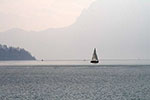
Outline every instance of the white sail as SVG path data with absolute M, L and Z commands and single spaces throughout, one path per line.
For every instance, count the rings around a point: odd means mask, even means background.
M 96 49 L 95 47 L 92 58 L 91 63 L 98 63 L 99 62 L 98 57 L 96 53 Z

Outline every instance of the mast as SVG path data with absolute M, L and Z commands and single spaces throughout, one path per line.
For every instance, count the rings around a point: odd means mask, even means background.
M 92 58 L 91 63 L 98 63 L 99 62 L 98 57 L 96 53 L 96 48 L 94 48 L 94 50 Z
M 98 57 L 96 53 L 96 48 L 94 48 L 94 52 L 93 55 L 92 60 L 98 60 Z

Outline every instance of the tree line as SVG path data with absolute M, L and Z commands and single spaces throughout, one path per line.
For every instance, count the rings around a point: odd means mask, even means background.
M 29 52 L 22 48 L 16 47 L 18 48 L 14 47 L 9 47 L 6 45 L 1 45 L 0 43 L 0 59 L 1 61 L 10 60 L 36 60 L 36 58 L 32 56 Z

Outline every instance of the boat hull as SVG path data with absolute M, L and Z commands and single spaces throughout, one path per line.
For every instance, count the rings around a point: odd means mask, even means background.
M 97 61 L 92 60 L 91 63 L 99 63 L 99 61 L 95 60 Z

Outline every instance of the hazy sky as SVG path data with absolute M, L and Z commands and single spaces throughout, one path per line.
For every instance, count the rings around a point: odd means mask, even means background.
M 76 18 L 81 14 L 82 10 L 88 8 L 91 3 L 96 0 L 0 0 L 0 31 L 4 31 L 13 28 L 21 28 L 27 30 L 43 30 L 49 28 L 53 28 L 64 27 L 69 25 L 75 22 Z
M 87 59 L 91 58 L 93 48 L 97 48 L 97 52 L 100 58 L 123 58 L 127 59 L 131 58 L 146 59 L 150 59 L 150 0 L 94 0 L 76 0 L 0 0 L 0 31 L 5 30 L 12 28 L 21 28 L 26 30 L 15 29 L 3 32 L 0 32 L 0 43 L 5 44 L 11 46 L 20 47 L 24 48 L 32 53 L 36 57 L 39 59 Z M 65 28 L 57 28 L 59 27 L 63 27 L 66 26 Z M 27 30 L 35 30 L 33 31 L 25 31 Z M 44 30 L 42 31 L 37 31 L 38 30 Z M 53 27 L 58 27 L 54 29 Z

